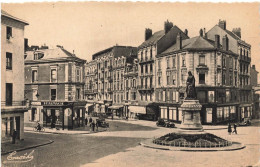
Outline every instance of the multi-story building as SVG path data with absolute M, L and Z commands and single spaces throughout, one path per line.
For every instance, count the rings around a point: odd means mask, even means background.
M 124 115 L 129 117 L 130 118 L 135 118 L 136 114 L 135 109 L 138 104 L 137 89 L 138 70 L 139 62 L 138 64 L 138 59 L 133 59 L 131 58 L 126 60 L 127 62 L 125 68 L 124 77 L 125 85 L 124 83 L 125 91 L 125 107 L 124 111 L 125 111 Z M 132 112 L 129 112 L 129 108 L 130 108 Z
M 83 98 L 84 96 L 85 73 L 84 67 L 86 61 L 79 58 L 74 54 L 70 53 L 61 46 L 57 45 L 57 47 L 53 49 L 47 49 L 31 50 L 26 52 L 25 65 L 25 97 L 31 101 L 31 108 L 25 116 L 26 125 L 31 126 L 29 125 L 35 126 L 36 122 L 40 122 L 43 126 L 50 127 L 48 126 L 65 129 L 71 129 L 82 126 L 85 126 L 85 107 L 86 103 Z
M 96 83 L 98 78 L 97 77 L 97 65 L 95 60 L 93 60 L 89 62 L 86 62 L 85 67 L 85 90 L 84 88 L 85 94 L 85 98 L 87 102 L 86 108 L 86 112 L 88 112 L 88 114 L 92 113 L 94 110 L 94 103 L 96 100 L 96 96 L 98 92 L 97 89 L 97 83 Z
M 116 46 L 111 47 L 94 54 L 92 58 L 94 64 L 96 64 L 95 81 L 93 88 L 98 88 L 95 94 L 94 111 L 98 113 L 103 113 L 108 112 L 108 108 L 116 111 L 115 115 L 121 116 L 123 115 L 124 99 L 124 73 L 126 64 L 128 58 L 132 59 L 136 58 L 136 53 L 137 48 L 128 46 L 120 46 L 116 45 Z M 113 107 L 111 105 L 113 101 Z M 88 77 L 90 76 L 85 76 Z
M 188 39 L 188 31 L 185 29 L 185 33 L 181 30 L 175 25 L 173 27 L 173 23 L 166 21 L 164 24 L 164 30 L 157 31 L 153 35 L 151 29 L 145 29 L 145 40 L 138 48 L 139 69 L 138 78 L 138 90 L 140 98 L 139 103 L 140 109 L 134 108 L 137 113 L 139 109 L 141 113 L 145 112 L 148 115 L 152 115 L 150 116 L 155 117 L 151 119 L 157 119 L 158 115 L 158 108 L 156 108 L 154 104 L 149 107 L 149 104 L 152 104 L 155 100 L 155 88 L 157 83 L 155 82 L 156 76 L 160 73 L 156 73 L 157 68 L 161 68 L 155 64 L 155 59 L 156 55 L 160 54 L 176 42 L 176 37 L 179 32 L 183 39 Z
M 224 36 L 222 45 L 220 45 L 220 36 L 216 34 L 214 41 L 207 38 L 207 37 L 201 28 L 200 32 L 200 36 L 182 40 L 180 33 L 176 38 L 176 43 L 161 54 L 157 55 L 156 62 L 159 66 L 156 70 L 157 74 L 156 83 L 157 83 L 156 90 L 156 101 L 160 103 L 160 117 L 164 119 L 168 119 L 179 122 L 182 120 L 182 112 L 179 108 L 185 96 L 186 90 L 186 82 L 189 70 L 194 75 L 195 79 L 196 90 L 197 98 L 203 106 L 201 112 L 201 120 L 203 124 L 216 124 L 237 119 L 236 111 L 239 105 L 238 101 L 238 55 L 229 49 L 229 41 L 227 36 Z
M 28 107 L 26 107 L 24 100 L 24 30 L 26 25 L 30 25 L 25 21 L 13 16 L 2 10 L 1 11 L 1 120 L 1 141 L 4 142 L 11 140 L 11 136 L 16 129 L 18 139 L 24 139 L 24 112 L 28 112 Z
M 241 29 L 239 28 L 235 28 L 231 31 L 227 30 L 227 25 L 225 20 L 220 20 L 218 21 L 220 22 L 207 32 L 207 37 L 212 40 L 216 39 L 215 38 L 215 35 L 220 35 L 218 36 L 222 37 L 226 36 L 229 40 L 229 50 L 239 55 L 238 60 L 238 78 L 239 92 L 238 99 L 240 103 L 238 113 L 238 120 L 241 120 L 246 117 L 250 117 L 252 114 L 252 87 L 250 81 L 251 81 L 250 77 L 251 57 L 251 45 L 247 43 L 241 39 Z M 223 45 L 223 40 L 222 39 L 219 43 Z
M 260 85 L 258 85 L 258 73 L 260 73 L 256 70 L 255 65 L 252 65 L 250 72 L 251 82 L 252 87 L 253 85 L 252 98 L 253 96 L 253 101 L 252 118 L 258 119 L 259 117 L 260 119 Z

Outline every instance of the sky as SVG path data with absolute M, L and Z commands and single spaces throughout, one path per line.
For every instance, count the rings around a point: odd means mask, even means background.
M 188 35 L 191 37 L 198 36 L 200 28 L 206 28 L 206 32 L 218 23 L 219 19 L 226 20 L 227 24 L 227 29 L 231 30 L 237 27 L 241 27 L 242 39 L 251 44 L 252 64 L 255 64 L 258 71 L 260 72 L 260 16 L 259 18 L 260 8 L 259 3 L 170 3 L 140 2 L 136 3 L 132 2 L 57 2 L 42 3 L 38 2 L 36 3 L 11 3 L 13 4 L 2 3 L 2 9 L 16 17 L 26 20 L 29 24 L 25 29 L 25 38 L 29 38 L 29 45 L 46 45 L 52 47 L 57 45 L 61 45 L 66 49 L 71 52 L 75 51 L 75 54 L 79 57 L 90 61 L 93 54 L 97 52 L 117 44 L 127 46 L 139 46 L 144 40 L 144 34 L 145 28 L 151 28 L 153 33 L 163 29 L 165 20 L 169 20 L 183 30 L 188 28 Z

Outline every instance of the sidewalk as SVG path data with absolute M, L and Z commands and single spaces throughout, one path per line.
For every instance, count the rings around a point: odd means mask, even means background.
M 41 132 L 34 131 L 32 127 L 24 127 L 24 131 L 26 132 L 35 133 L 45 133 L 60 134 L 88 134 L 102 132 L 106 131 L 108 129 L 103 128 L 99 128 L 98 131 L 93 132 L 88 129 L 90 128 L 86 127 L 85 129 L 81 128 L 80 130 L 70 130 L 66 129 L 62 130 L 63 129 L 58 130 L 55 128 L 51 129 L 46 127 L 44 132 L 41 131 Z
M 13 144 L 10 142 L 5 143 L 1 143 L 1 155 L 3 155 L 16 151 L 21 151 L 25 150 L 42 146 L 50 144 L 54 142 L 55 141 L 50 140 L 46 140 L 40 139 L 35 140 L 34 138 L 26 138 L 23 140 L 16 140 L 16 142 L 17 143 Z

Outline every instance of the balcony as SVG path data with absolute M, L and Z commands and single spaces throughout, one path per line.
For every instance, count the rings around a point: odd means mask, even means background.
M 196 69 L 199 73 L 203 73 L 208 71 L 210 69 L 206 66 L 208 65 L 198 65 L 196 68 Z
M 154 90 L 154 86 L 152 85 L 138 85 L 137 88 L 139 91 L 153 91 Z
M 140 64 L 149 63 L 154 62 L 154 58 L 146 57 L 142 59 L 141 59 L 139 63 Z
M 30 105 L 29 101 L 24 100 L 22 101 L 9 101 L 11 102 L 5 101 L 1 101 L 1 108 L 2 112 L 5 111 L 20 110 L 24 110 L 29 109 L 29 103 Z

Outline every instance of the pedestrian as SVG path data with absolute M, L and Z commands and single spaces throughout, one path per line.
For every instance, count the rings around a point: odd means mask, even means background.
M 93 133 L 95 130 L 95 122 L 93 120 L 91 124 L 92 129 Z
M 92 118 L 90 116 L 89 121 L 89 123 L 92 123 Z
M 87 127 L 88 122 L 88 118 L 86 116 L 85 123 Z
M 98 121 L 96 121 L 96 131 L 98 131 Z
M 15 144 L 15 140 L 17 136 L 17 133 L 15 129 L 13 131 L 12 140 L 12 144 Z
M 235 123 L 233 127 L 234 127 L 234 128 L 233 132 L 231 132 L 237 134 L 237 125 Z
M 229 135 L 231 135 L 232 129 L 231 125 L 232 124 L 228 123 L 228 131 Z

